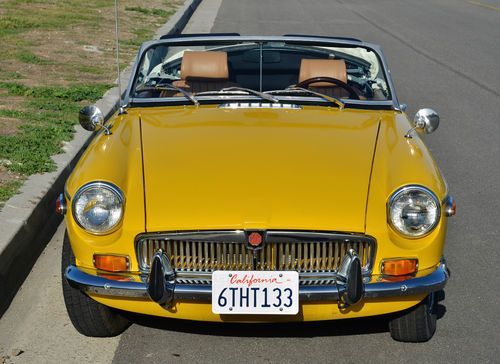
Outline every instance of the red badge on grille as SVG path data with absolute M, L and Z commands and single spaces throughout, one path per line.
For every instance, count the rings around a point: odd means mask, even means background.
M 248 242 L 250 245 L 255 247 L 260 245 L 261 244 L 263 239 L 261 234 L 257 232 L 253 232 L 248 235 Z

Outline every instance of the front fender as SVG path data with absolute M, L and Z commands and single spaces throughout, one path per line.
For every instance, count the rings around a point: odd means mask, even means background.
M 93 268 L 93 253 L 106 253 L 121 254 L 130 256 L 131 270 L 138 270 L 135 254 L 134 247 L 134 240 L 136 235 L 145 231 L 144 189 L 143 180 L 140 122 L 138 115 L 131 113 L 112 117 L 109 123 L 112 125 L 111 135 L 98 132 L 77 164 L 67 181 L 65 197 L 68 208 L 66 219 L 67 231 L 78 267 Z M 100 236 L 90 234 L 77 225 L 73 216 L 71 207 L 72 199 L 79 188 L 85 184 L 93 181 L 104 181 L 113 183 L 121 189 L 125 196 L 124 213 L 120 228 L 113 233 Z
M 409 239 L 396 232 L 388 223 L 387 208 L 387 203 L 391 195 L 399 188 L 405 185 L 414 184 L 425 186 L 436 194 L 437 198 L 442 202 L 447 194 L 447 187 L 436 164 L 429 151 L 417 133 L 413 133 L 413 139 L 404 138 L 405 133 L 412 127 L 404 114 L 389 112 L 383 114 L 374 158 L 367 205 L 366 226 L 366 233 L 377 238 L 378 246 L 373 274 L 380 274 L 380 263 L 382 259 L 405 257 L 414 257 L 419 259 L 419 271 L 437 266 L 443 253 L 447 224 L 447 218 L 443 212 L 437 227 L 427 236 L 415 239 Z

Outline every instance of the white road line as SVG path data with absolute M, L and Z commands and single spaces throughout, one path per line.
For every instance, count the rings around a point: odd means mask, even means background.
M 500 11 L 500 7 L 494 6 L 495 5 L 485 4 L 483 3 L 478 1 L 474 1 L 470 0 L 468 3 L 485 8 L 492 10 L 499 11 Z

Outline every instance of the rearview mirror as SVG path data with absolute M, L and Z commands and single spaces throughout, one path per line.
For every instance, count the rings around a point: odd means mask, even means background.
M 103 115 L 100 109 L 94 105 L 90 105 L 82 108 L 79 112 L 79 122 L 82 127 L 86 130 L 91 131 L 95 131 L 98 126 L 102 126 L 104 121 Z
M 439 116 L 435 110 L 429 108 L 419 109 L 414 118 L 414 125 L 416 129 L 422 129 L 427 134 L 434 132 L 438 128 L 440 120 Z
M 440 119 L 436 111 L 429 108 L 419 109 L 414 118 L 414 123 L 413 121 L 414 126 L 405 134 L 405 138 L 412 138 L 411 134 L 413 131 L 418 129 L 423 131 L 427 134 L 434 132 L 438 128 Z

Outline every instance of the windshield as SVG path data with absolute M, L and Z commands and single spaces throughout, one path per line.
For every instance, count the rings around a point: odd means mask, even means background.
M 277 41 L 275 42 L 239 42 L 199 46 L 191 44 L 171 46 L 164 44 L 154 45 L 146 50 L 140 60 L 130 96 L 135 99 L 182 99 L 187 103 L 197 103 L 199 99 L 219 99 L 234 95 L 246 95 L 274 102 L 284 97 L 297 96 L 325 101 L 335 99 L 344 103 L 350 100 L 377 101 L 392 100 L 383 67 L 377 55 L 373 50 L 359 46 L 344 45 L 336 47 L 317 46 L 309 43 L 301 44 L 295 42 Z

